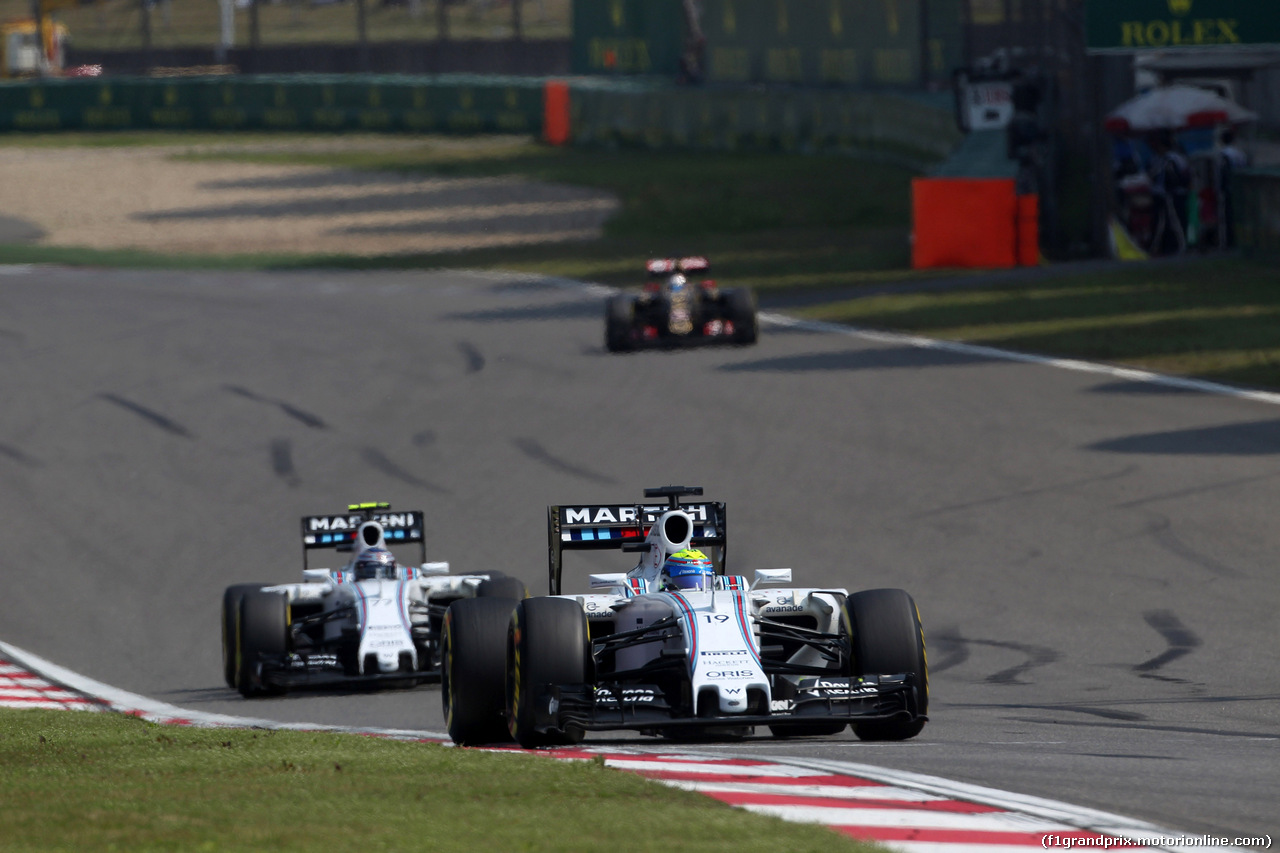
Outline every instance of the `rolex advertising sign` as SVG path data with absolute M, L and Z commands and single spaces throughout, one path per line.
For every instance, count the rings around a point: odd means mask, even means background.
M 1276 0 L 1086 0 L 1086 38 L 1088 51 L 1092 53 L 1180 49 L 1227 49 L 1265 45 L 1280 45 L 1280 2 Z

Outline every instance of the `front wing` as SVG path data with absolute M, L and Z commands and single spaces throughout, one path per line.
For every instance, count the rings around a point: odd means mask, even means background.
M 928 719 L 918 712 L 918 698 L 907 674 L 855 677 L 814 677 L 801 679 L 792 698 L 774 698 L 768 712 L 691 716 L 672 707 L 656 685 L 614 684 L 545 685 L 536 708 L 534 729 L 543 732 L 574 727 L 587 731 L 602 731 L 631 729 L 664 730 L 694 727 L 776 725 Z
M 395 672 L 389 673 L 351 674 L 336 654 L 315 654 L 305 655 L 292 653 L 284 656 L 264 656 L 259 662 L 258 673 L 262 686 L 285 690 L 308 688 L 389 683 L 398 685 L 439 682 L 441 677 L 440 669 Z

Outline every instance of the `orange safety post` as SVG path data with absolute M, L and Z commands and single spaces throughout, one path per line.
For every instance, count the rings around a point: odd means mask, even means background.
M 1017 203 L 1013 179 L 920 178 L 912 180 L 913 223 L 912 268 L 952 267 L 969 268 L 1011 268 L 1017 265 L 1017 244 L 1016 233 Z
M 1038 230 L 1038 194 L 1029 194 L 1017 196 L 1017 245 L 1018 265 L 1023 266 L 1034 266 L 1038 264 L 1040 256 Z
M 570 140 L 571 135 L 570 120 L 570 92 L 568 84 L 562 81 L 547 81 L 544 88 L 544 119 L 543 138 L 545 142 L 554 145 L 566 145 Z

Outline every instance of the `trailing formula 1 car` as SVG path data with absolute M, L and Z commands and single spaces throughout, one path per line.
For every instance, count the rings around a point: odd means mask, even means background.
M 441 625 L 449 603 L 462 598 L 484 597 L 504 602 L 508 610 L 528 593 L 522 581 L 494 572 L 450 576 L 448 562 L 426 562 L 422 511 L 392 512 L 389 503 L 350 504 L 347 514 L 302 517 L 303 583 L 234 585 L 225 589 L 222 606 L 222 646 L 225 682 L 246 697 L 282 692 L 296 687 L 366 683 L 405 686 L 439 678 Z M 309 568 L 309 554 L 318 548 L 352 553 L 350 561 L 341 569 Z M 389 547 L 417 544 L 421 565 L 410 566 L 397 563 Z
M 791 582 L 791 569 L 757 569 L 754 582 L 726 572 L 727 541 L 724 503 L 678 503 L 682 496 L 702 495 L 702 489 L 672 486 L 645 490 L 645 498 L 667 498 L 667 504 L 549 506 L 549 595 L 510 602 L 458 601 L 446 612 L 441 694 L 449 733 L 458 744 L 479 744 L 514 739 L 525 747 L 578 743 L 587 731 L 626 730 L 672 737 L 745 736 L 763 724 L 774 736 L 835 735 L 849 725 L 862 740 L 901 740 L 917 736 L 927 720 L 928 680 L 923 630 L 913 598 L 900 589 L 876 589 L 849 594 L 843 589 L 761 587 Z M 561 593 L 562 554 L 570 549 L 617 549 L 640 552 L 640 563 L 629 572 L 590 575 L 590 594 Z
M 709 269 L 708 260 L 702 257 L 652 259 L 645 265 L 649 278 L 641 294 L 616 294 L 606 302 L 606 348 L 611 352 L 621 352 L 648 347 L 665 347 L 710 343 L 754 344 L 758 337 L 758 311 L 754 294 L 747 288 L 720 289 L 710 278 L 694 283 L 690 278 L 694 273 L 705 274 Z

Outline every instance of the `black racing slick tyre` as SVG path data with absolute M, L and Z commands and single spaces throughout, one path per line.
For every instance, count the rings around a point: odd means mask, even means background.
M 541 731 L 536 730 L 539 714 L 545 711 L 547 703 L 546 692 L 549 685 L 581 685 L 587 681 L 589 649 L 588 631 L 585 613 L 575 600 L 547 597 L 526 599 L 518 604 L 512 616 L 507 637 L 506 672 L 506 706 L 508 727 L 512 738 L 525 748 L 577 744 L 583 739 L 584 731 L 576 726 L 551 726 Z
M 288 650 L 289 610 L 288 599 L 284 594 L 250 590 L 241 597 L 237 627 L 237 688 L 245 698 L 281 692 L 265 683 L 261 676 L 261 662 L 267 658 L 282 658 Z
M 521 579 L 505 576 L 494 576 L 481 582 L 476 590 L 476 598 L 503 598 L 518 601 L 528 597 L 527 587 Z
M 236 628 L 240 602 L 246 592 L 258 590 L 267 584 L 238 584 L 226 588 L 222 601 L 222 654 L 224 677 L 227 687 L 236 688 L 238 650 Z
M 732 343 L 747 345 L 757 343 L 759 322 L 757 303 L 754 293 L 746 288 L 736 288 L 725 292 L 725 305 L 727 317 L 733 324 Z
M 909 594 L 899 589 L 875 589 L 850 594 L 843 607 L 844 628 L 850 638 L 853 675 L 910 673 L 910 681 L 916 696 L 915 719 L 860 722 L 853 725 L 854 732 L 862 740 L 877 741 L 909 739 L 919 734 L 923 728 L 928 707 L 928 674 L 924 634 L 917 607 Z
M 447 730 L 454 743 L 466 746 L 510 742 L 505 707 L 506 639 L 516 601 L 507 597 L 482 597 L 457 600 L 450 605 L 444 617 L 442 632 L 441 694 Z
M 633 348 L 632 333 L 634 325 L 634 299 L 626 294 L 617 294 L 607 299 L 605 315 L 606 325 L 605 344 L 608 352 L 626 352 Z

